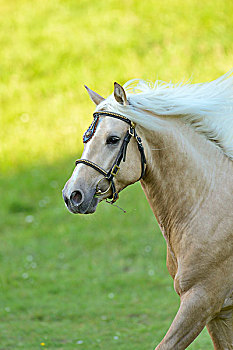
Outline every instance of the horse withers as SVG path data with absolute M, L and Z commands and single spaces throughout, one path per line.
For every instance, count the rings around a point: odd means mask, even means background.
M 154 85 L 141 80 L 134 80 L 127 83 L 123 87 L 114 83 L 114 93 L 106 99 L 87 88 L 89 95 L 96 105 L 93 122 L 83 137 L 84 149 L 81 159 L 77 160 L 73 173 L 63 189 L 63 196 L 68 209 L 73 213 L 87 214 L 94 213 L 98 204 L 106 199 L 113 203 L 117 201 L 120 191 L 139 180 L 167 243 L 167 268 L 174 281 L 174 287 L 181 300 L 179 309 L 167 333 L 156 349 L 184 350 L 199 334 L 206 325 L 215 349 L 233 349 L 233 163 L 233 80 L 231 72 L 212 82 L 201 84 L 179 84 L 175 85 L 157 81 Z

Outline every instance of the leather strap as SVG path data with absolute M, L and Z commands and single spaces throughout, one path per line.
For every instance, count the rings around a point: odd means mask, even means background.
M 93 162 L 89 160 L 83 159 L 79 159 L 75 161 L 75 165 L 82 163 L 86 165 L 91 167 L 96 170 L 104 176 L 106 177 L 108 174 L 103 168 Z

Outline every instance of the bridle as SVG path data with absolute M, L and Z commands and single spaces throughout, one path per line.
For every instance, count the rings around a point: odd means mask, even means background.
M 81 163 L 91 167 L 100 173 L 105 177 L 99 180 L 96 186 L 96 191 L 95 196 L 99 196 L 103 195 L 108 192 L 112 186 L 112 199 L 111 203 L 114 203 L 119 197 L 114 181 L 114 178 L 118 173 L 120 169 L 120 165 L 121 161 L 125 162 L 126 156 L 127 147 L 131 138 L 131 137 L 135 137 L 141 157 L 141 175 L 137 182 L 144 176 L 145 172 L 145 168 L 146 160 L 144 150 L 141 139 L 137 134 L 135 128 L 135 124 L 127 118 L 119 114 L 111 112 L 97 112 L 93 114 L 94 119 L 91 125 L 88 129 L 83 136 L 83 142 L 87 143 L 93 136 L 97 127 L 100 116 L 107 116 L 115 118 L 123 121 L 129 124 L 129 128 L 126 133 L 122 143 L 120 149 L 114 162 L 109 171 L 104 170 L 104 169 L 95 163 L 89 160 L 83 159 L 76 160 L 76 165 Z M 105 179 L 109 181 L 109 186 L 107 190 L 103 191 L 98 187 L 99 183 Z
M 120 165 L 121 161 L 125 162 L 126 156 L 127 147 L 130 141 L 131 137 L 135 137 L 137 144 L 141 157 L 141 175 L 137 182 L 144 176 L 145 172 L 145 168 L 146 160 L 144 150 L 141 139 L 137 134 L 135 128 L 135 124 L 127 118 L 122 115 L 116 113 L 105 111 L 107 112 L 95 112 L 93 115 L 94 119 L 88 130 L 84 133 L 83 138 L 83 143 L 87 143 L 93 136 L 97 127 L 99 120 L 99 116 L 107 116 L 115 118 L 123 121 L 129 124 L 129 128 L 126 133 L 122 143 L 120 149 L 114 162 L 109 171 L 105 170 L 97 164 L 89 160 L 83 159 L 78 159 L 75 163 L 76 165 L 81 163 L 93 168 L 104 176 L 104 177 L 99 180 L 96 186 L 96 191 L 95 196 L 99 196 L 103 195 L 108 192 L 111 187 L 112 189 L 112 199 L 110 203 L 114 203 L 119 197 L 119 193 L 116 191 L 116 187 L 114 182 L 114 178 L 118 173 L 120 169 Z M 109 181 L 109 187 L 104 192 L 97 186 L 105 179 Z

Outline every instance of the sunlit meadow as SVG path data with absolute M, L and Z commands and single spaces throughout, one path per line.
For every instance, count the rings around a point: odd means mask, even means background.
M 68 214 L 61 197 L 61 189 L 69 176 L 82 149 L 81 135 L 91 120 L 94 108 L 83 87 L 84 83 L 105 97 L 112 92 L 114 80 L 121 83 L 133 78 L 141 78 L 153 81 L 157 79 L 176 82 L 192 78 L 192 82 L 201 82 L 215 79 L 232 68 L 233 42 L 233 3 L 229 0 L 209 0 L 202 2 L 195 0 L 140 1 L 136 0 L 109 1 L 63 0 L 58 1 L 0 0 L 0 179 L 1 193 L 0 216 L 1 237 L 0 254 L 0 349 L 75 349 L 132 350 L 153 349 L 165 334 L 179 306 L 179 300 L 173 289 L 173 284 L 166 268 L 166 245 L 139 185 L 135 185 L 121 194 L 120 205 L 127 209 L 127 215 L 113 207 L 101 204 L 95 215 L 85 217 Z M 189 348 L 203 350 L 213 348 L 205 330 Z

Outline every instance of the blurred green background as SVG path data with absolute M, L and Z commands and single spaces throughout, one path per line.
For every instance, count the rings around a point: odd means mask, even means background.
M 61 189 L 74 168 L 74 160 L 80 156 L 82 150 L 81 135 L 91 120 L 94 107 L 83 87 L 84 83 L 105 97 L 111 93 L 114 80 L 122 84 L 131 78 L 141 78 L 153 81 L 157 79 L 176 82 L 192 77 L 193 83 L 212 80 L 227 72 L 232 66 L 233 42 L 233 2 L 229 0 L 190 0 L 144 1 L 62 0 L 58 1 L 0 0 L 0 232 L 1 236 L 0 253 L 0 349 L 120 349 L 134 350 L 153 349 L 165 334 L 179 306 L 179 300 L 173 289 L 173 284 L 166 268 L 166 246 L 139 185 L 133 186 L 122 193 L 119 204 L 127 210 L 127 214 L 103 203 L 92 216 L 74 216 L 65 209 L 61 196 Z M 211 349 L 212 345 L 205 329 L 189 349 Z

